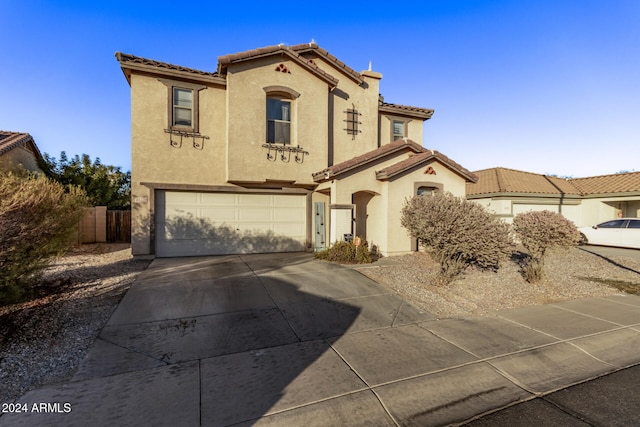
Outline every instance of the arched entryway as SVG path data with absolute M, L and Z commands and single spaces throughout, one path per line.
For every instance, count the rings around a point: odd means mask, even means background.
M 376 193 L 368 191 L 360 191 L 352 194 L 352 202 L 355 207 L 354 216 L 354 235 L 360 237 L 364 240 L 367 240 L 367 229 L 368 207 L 371 200 L 376 194 Z

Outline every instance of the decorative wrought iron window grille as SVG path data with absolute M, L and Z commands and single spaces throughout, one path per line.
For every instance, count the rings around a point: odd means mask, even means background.
M 303 163 L 305 155 L 309 155 L 309 152 L 305 150 L 299 146 L 293 147 L 293 146 L 268 143 L 262 145 L 263 148 L 267 148 L 267 160 L 275 162 L 279 156 L 280 160 L 286 163 L 289 163 L 291 159 L 291 154 L 294 153 L 294 159 L 296 163 Z
M 352 140 L 354 140 L 357 134 L 361 133 L 358 126 L 362 123 L 357 118 L 362 115 L 355 109 L 355 105 L 352 104 L 354 108 L 348 109 L 344 112 L 348 115 L 347 116 L 346 120 L 344 120 L 347 124 L 346 130 L 347 134 L 352 135 Z
M 204 146 L 204 140 L 210 139 L 208 136 L 200 134 L 196 132 L 187 131 L 175 129 L 164 129 L 164 132 L 170 134 L 170 146 L 177 148 L 181 148 L 184 141 L 192 140 L 192 147 L 199 150 L 203 150 Z

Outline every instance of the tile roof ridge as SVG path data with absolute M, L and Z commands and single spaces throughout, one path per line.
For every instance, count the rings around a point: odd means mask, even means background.
M 640 171 L 630 171 L 626 172 L 623 172 L 607 174 L 583 177 L 572 178 L 568 178 L 569 181 L 580 180 L 592 179 L 597 178 L 603 178 L 615 176 L 622 176 L 629 175 L 640 174 Z
M 435 110 L 427 108 L 411 106 L 400 104 L 389 103 L 384 101 L 379 101 L 379 107 L 377 108 L 383 109 L 396 110 L 396 113 L 400 111 L 410 113 L 419 113 L 427 119 L 431 118 L 435 111 Z
M 338 70 L 345 73 L 361 84 L 364 80 L 362 74 L 358 72 L 336 57 L 313 41 L 312 42 L 290 46 L 290 49 L 300 53 L 313 52 L 324 58 Z

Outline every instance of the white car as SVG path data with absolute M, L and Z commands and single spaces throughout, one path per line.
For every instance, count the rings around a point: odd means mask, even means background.
M 640 248 L 640 218 L 619 218 L 621 219 L 612 220 L 601 223 L 592 227 L 583 227 L 579 228 L 582 240 L 581 243 L 586 244 L 623 247 L 632 248 Z

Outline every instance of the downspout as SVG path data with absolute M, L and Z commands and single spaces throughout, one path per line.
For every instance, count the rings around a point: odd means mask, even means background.
M 554 183 L 553 183 L 547 175 L 543 175 L 546 180 L 556 189 L 560 192 L 560 196 L 559 213 L 562 214 L 562 208 L 565 195 L 565 193 Z
M 328 96 L 328 151 L 327 166 L 329 167 L 333 165 L 334 159 L 334 93 L 330 88 Z

